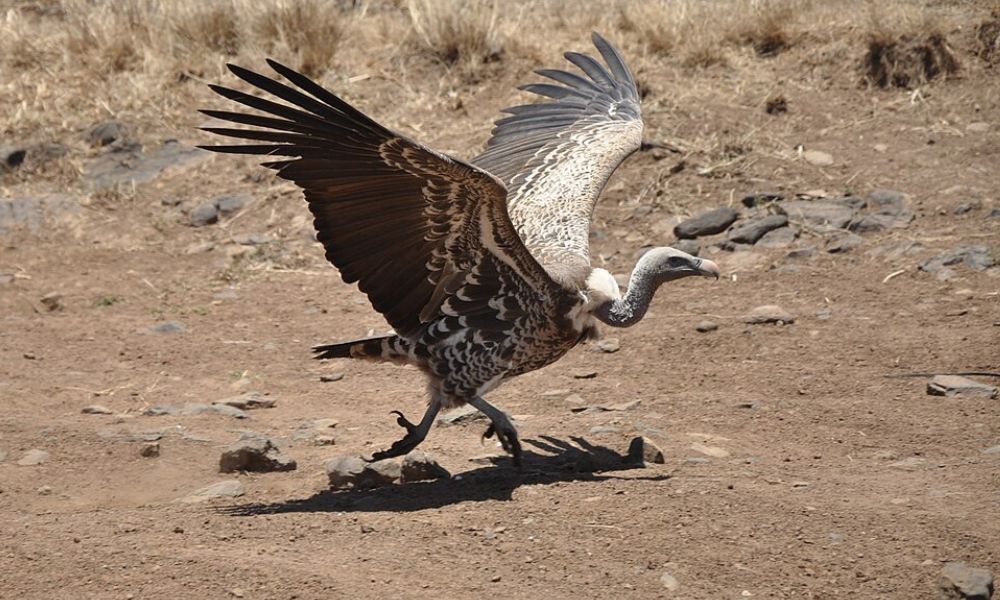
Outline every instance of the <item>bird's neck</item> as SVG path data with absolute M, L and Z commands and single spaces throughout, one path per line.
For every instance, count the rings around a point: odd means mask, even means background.
M 622 297 L 610 299 L 597 307 L 593 312 L 594 316 L 606 324 L 615 327 L 628 327 L 637 323 L 645 316 L 646 312 L 658 286 L 653 280 L 648 270 L 638 265 L 630 278 L 626 294 Z

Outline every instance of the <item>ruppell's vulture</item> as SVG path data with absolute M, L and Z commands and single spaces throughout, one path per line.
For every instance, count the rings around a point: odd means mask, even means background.
M 485 400 L 484 395 L 510 378 L 551 364 L 596 330 L 598 320 L 614 327 L 627 327 L 642 319 L 657 288 L 668 281 L 694 275 L 719 277 L 716 264 L 665 246 L 646 252 L 636 264 L 624 296 L 609 271 L 591 266 L 588 241 L 592 212 L 606 181 L 621 162 L 640 147 L 643 127 L 635 79 L 617 49 L 595 32 L 591 38 L 603 61 L 573 51 L 564 55 L 580 72 L 545 69 L 536 72 L 551 81 L 522 87 L 549 100 L 504 109 L 482 154 L 468 162 L 437 152 L 384 127 L 305 76 L 270 59 L 268 64 L 287 84 L 234 65 L 228 67 L 237 77 L 284 102 L 277 102 L 220 86 L 210 86 L 219 94 L 256 112 L 202 111 L 209 116 L 247 127 L 241 128 L 205 127 L 207 131 L 252 143 L 205 147 L 217 152 L 268 156 L 264 165 L 302 188 L 326 255 L 347 283 L 355 283 L 393 327 L 395 334 L 314 347 L 316 359 L 352 358 L 417 365 L 428 377 L 430 396 L 426 412 L 416 425 L 394 410 L 407 435 L 373 456 L 374 461 L 407 454 L 425 438 L 439 409 L 469 403 L 491 419 L 486 436 L 495 436 L 520 465 L 521 449 L 516 429 L 506 414 Z

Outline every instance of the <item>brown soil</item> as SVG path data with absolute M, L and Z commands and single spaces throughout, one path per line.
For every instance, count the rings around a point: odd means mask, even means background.
M 610 355 L 583 345 L 557 364 L 510 382 L 489 398 L 516 417 L 529 454 L 527 472 L 468 460 L 500 449 L 480 441 L 483 423 L 434 428 L 423 446 L 458 478 L 365 491 L 328 491 L 323 460 L 384 448 L 401 434 L 388 411 L 420 416 L 424 384 L 415 370 L 345 361 L 323 364 L 310 360 L 309 346 L 383 331 L 386 323 L 322 259 L 298 192 L 242 159 L 222 156 L 115 193 L 87 194 L 75 168 L 107 149 L 82 149 L 76 130 L 46 132 L 75 150 L 54 167 L 5 179 L 5 197 L 64 190 L 83 202 L 82 212 L 40 229 L 0 237 L 0 270 L 16 277 L 0 286 L 0 482 L 0 596 L 12 598 L 658 598 L 929 598 L 944 562 L 962 561 L 1000 573 L 1000 454 L 983 452 L 1000 444 L 1000 400 L 929 397 L 925 378 L 886 378 L 911 372 L 1000 371 L 1000 273 L 959 267 L 946 282 L 915 269 L 919 261 L 966 242 L 1000 247 L 1000 197 L 1000 88 L 995 71 L 975 57 L 974 25 L 982 15 L 970 9 L 957 49 L 964 69 L 955 77 L 914 91 L 858 88 L 861 45 L 850 54 L 818 54 L 800 42 L 777 55 L 702 71 L 647 59 L 642 66 L 650 141 L 682 142 L 682 156 L 654 149 L 631 158 L 612 182 L 596 215 L 595 261 L 627 275 L 639 246 L 671 242 L 663 219 L 728 204 L 757 191 L 859 193 L 885 186 L 905 192 L 918 217 L 909 227 L 866 234 L 863 245 L 845 254 L 823 253 L 823 237 L 806 231 L 794 247 L 817 245 L 813 259 L 793 260 L 786 249 L 705 250 L 726 274 L 720 282 L 684 280 L 663 289 L 641 325 L 605 334 L 621 338 L 621 350 Z M 476 85 L 411 107 L 378 77 L 352 96 L 365 111 L 443 150 L 470 157 L 486 138 L 490 116 L 518 99 L 512 87 L 537 64 L 505 57 Z M 175 502 L 195 489 L 234 476 L 218 474 L 219 453 L 245 429 L 266 434 L 299 463 L 295 472 L 238 475 L 246 495 L 197 505 Z M 221 415 L 143 416 L 144 408 L 164 403 L 209 402 L 253 389 L 275 397 L 278 405 L 240 421 Z M 191 228 L 182 209 L 234 191 L 252 196 L 246 208 L 216 225 Z M 222 104 L 201 94 L 182 128 L 149 122 L 139 133 L 147 146 L 172 136 L 194 144 L 195 108 Z M 661 444 L 667 464 L 629 468 L 618 458 L 639 433 Z M 314 446 L 291 439 L 302 422 L 335 417 L 336 446 Z M 798 317 L 792 326 L 745 326 L 741 316 L 762 304 L 778 304 Z M 122 441 L 111 434 L 162 430 L 160 457 L 140 457 L 141 441 Z M 641 401 L 629 411 L 574 414 L 565 398 L 573 392 L 590 405 Z M 916 253 L 885 260 L 871 250 L 906 241 L 920 242 Z M 831 153 L 834 166 L 816 167 L 798 157 L 797 144 Z M 255 249 L 231 241 L 245 233 L 265 233 L 277 240 Z M 51 453 L 41 466 L 15 464 L 32 447 Z M 166 319 L 182 323 L 183 333 L 154 333 L 150 327 Z M 766 114 L 765 101 L 781 94 L 788 113 Z M 51 312 L 39 299 L 51 292 L 61 293 L 63 308 Z M 80 414 L 90 404 L 106 405 L 115 415 Z M 714 333 L 694 330 L 705 318 L 720 324 Z M 951 212 L 966 201 L 980 204 L 960 217 Z M 543 64 L 559 64 L 554 49 L 540 53 Z M 678 581 L 674 592 L 660 580 L 666 571 Z M 343 372 L 341 381 L 320 383 L 319 376 Z M 578 380 L 573 373 L 593 369 L 597 377 Z

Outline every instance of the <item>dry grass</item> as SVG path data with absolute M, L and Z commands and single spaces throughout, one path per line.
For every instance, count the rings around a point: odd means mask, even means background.
M 469 73 L 475 73 L 481 65 L 499 60 L 504 50 L 504 42 L 499 26 L 499 5 L 496 1 L 464 2 L 457 0 L 409 0 L 407 7 L 416 37 L 417 47 L 448 65 L 457 65 Z
M 955 53 L 947 41 L 945 24 L 927 13 L 907 4 L 886 5 L 873 3 L 870 7 L 867 35 L 867 50 L 861 62 L 864 79 L 869 83 L 881 88 L 891 87 L 912 88 L 939 77 L 952 75 L 960 70 L 960 64 Z

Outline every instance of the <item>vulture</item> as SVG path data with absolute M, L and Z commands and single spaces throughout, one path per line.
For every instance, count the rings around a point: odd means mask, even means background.
M 636 80 L 618 50 L 596 32 L 591 38 L 603 62 L 588 54 L 569 52 L 563 56 L 580 71 L 541 69 L 535 72 L 549 81 L 518 88 L 544 98 L 539 102 L 505 108 L 482 153 L 469 162 L 440 153 L 381 125 L 301 73 L 270 59 L 266 62 L 285 82 L 231 64 L 227 67 L 236 77 L 283 102 L 216 85 L 210 89 L 253 112 L 202 110 L 203 114 L 244 127 L 203 127 L 208 132 L 251 142 L 203 147 L 209 151 L 267 156 L 262 165 L 302 188 L 324 253 L 346 283 L 355 283 L 393 328 L 392 334 L 313 347 L 317 359 L 349 358 L 414 365 L 427 375 L 429 395 L 427 410 L 416 424 L 392 410 L 406 435 L 370 458 L 376 461 L 407 454 L 424 440 L 439 410 L 469 403 L 492 421 L 483 437 L 495 436 L 520 467 L 522 451 L 517 432 L 509 416 L 483 397 L 509 378 L 550 365 L 597 331 L 598 321 L 614 327 L 630 327 L 643 317 L 657 289 L 666 282 L 689 276 L 720 276 L 717 264 L 665 246 L 644 253 L 634 267 L 624 295 L 608 270 L 592 266 L 588 243 L 592 214 L 603 187 L 620 163 L 641 146 L 643 126 Z

